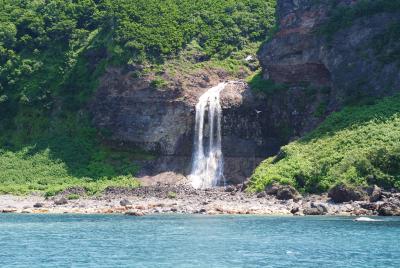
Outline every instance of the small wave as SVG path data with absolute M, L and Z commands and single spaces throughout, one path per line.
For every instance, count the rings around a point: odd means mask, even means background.
M 368 222 L 380 222 L 384 220 L 375 219 L 367 217 L 357 217 L 359 218 L 355 218 L 353 221 Z

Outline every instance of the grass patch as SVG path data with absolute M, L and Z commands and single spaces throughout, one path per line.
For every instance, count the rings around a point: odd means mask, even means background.
M 67 197 L 68 200 L 76 200 L 80 199 L 80 196 L 77 194 L 69 194 Z
M 275 83 L 274 81 L 270 80 L 266 80 L 263 78 L 261 70 L 259 70 L 252 75 L 247 78 L 247 81 L 253 91 L 262 93 L 268 95 L 270 95 L 281 91 L 285 91 L 289 89 L 289 86 L 284 84 Z
M 19 113 L 13 125 L 2 132 L 0 136 L 0 187 L 0 193 L 25 194 L 33 192 L 39 192 L 51 195 L 72 186 L 81 186 L 87 188 L 87 191 L 93 194 L 97 193 L 108 186 L 119 186 L 123 185 L 130 186 L 138 184 L 134 177 L 139 167 L 134 161 L 138 159 L 152 159 L 151 155 L 141 151 L 132 149 L 125 151 L 102 145 L 96 130 L 91 127 L 88 120 L 85 116 L 73 113 L 65 112 L 53 118 L 39 113 L 34 109 L 26 109 L 23 113 Z
M 371 184 L 377 184 L 386 188 L 393 187 L 400 188 L 400 95 L 389 97 L 371 105 L 348 107 L 339 112 L 332 114 L 316 129 L 301 139 L 283 147 L 281 151 L 277 156 L 269 158 L 259 165 L 252 176 L 250 189 L 254 191 L 262 191 L 265 186 L 276 182 L 292 185 L 305 192 L 324 192 L 337 183 L 344 183 L 357 186 L 365 186 Z

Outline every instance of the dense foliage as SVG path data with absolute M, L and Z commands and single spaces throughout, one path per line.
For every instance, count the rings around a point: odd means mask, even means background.
M 133 178 L 137 169 L 132 160 L 152 157 L 135 149 L 127 152 L 102 145 L 102 138 L 108 135 L 110 130 L 96 130 L 92 128 L 85 107 L 97 86 L 98 80 L 108 65 L 147 63 L 158 64 L 174 58 L 190 44 L 196 44 L 195 50 L 203 55 L 203 61 L 212 58 L 222 60 L 229 65 L 230 56 L 261 41 L 274 23 L 275 0 L 227 0 L 221 1 L 200 0 L 0 0 L 0 167 L 0 192 L 23 193 L 34 191 L 54 192 L 70 185 L 83 185 L 95 192 L 103 186 L 123 182 L 127 185 L 136 184 Z M 232 62 L 235 69 L 240 61 L 235 58 Z M 163 80 L 155 80 L 155 86 L 163 85 Z
M 264 161 L 256 170 L 252 178 L 252 189 L 260 191 L 267 185 L 276 182 L 292 185 L 302 190 L 310 192 L 320 192 L 328 189 L 335 184 L 342 183 L 357 185 L 377 184 L 384 187 L 395 187 L 400 188 L 400 95 L 382 100 L 372 105 L 348 107 L 339 112 L 330 115 L 322 125 L 318 128 L 299 140 L 291 143 L 283 148 L 279 154 Z

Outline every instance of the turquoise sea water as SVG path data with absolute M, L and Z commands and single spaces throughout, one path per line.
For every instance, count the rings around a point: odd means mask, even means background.
M 350 218 L 324 217 L 269 217 L 247 216 L 154 216 L 139 217 L 98 215 L 14 215 L 0 215 L 0 267 L 320 267 L 400 267 L 400 218 L 383 218 L 383 222 L 355 222 Z

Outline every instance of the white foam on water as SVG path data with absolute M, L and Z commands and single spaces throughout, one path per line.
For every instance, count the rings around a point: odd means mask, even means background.
M 375 219 L 366 217 L 357 217 L 359 218 L 355 218 L 354 221 L 367 222 L 380 222 L 384 220 Z

